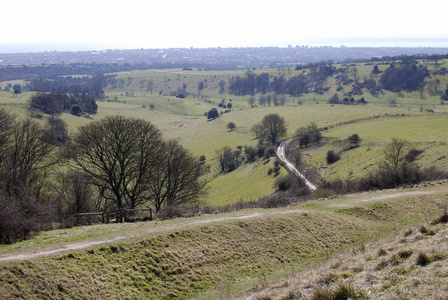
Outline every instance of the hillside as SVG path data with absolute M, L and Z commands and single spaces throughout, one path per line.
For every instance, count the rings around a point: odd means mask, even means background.
M 64 112 L 59 116 L 67 123 L 69 136 L 74 134 L 78 127 L 111 115 L 119 114 L 124 116 L 149 120 L 161 130 L 166 138 L 179 139 L 195 156 L 205 156 L 206 162 L 210 167 L 208 195 L 201 201 L 208 205 L 224 205 L 242 201 L 254 200 L 273 192 L 276 177 L 265 175 L 272 166 L 272 161 L 267 164 L 262 163 L 246 164 L 230 173 L 220 174 L 215 152 L 225 146 L 232 148 L 250 146 L 256 147 L 258 142 L 250 128 L 269 113 L 277 113 L 285 119 L 288 131 L 287 137 L 293 137 L 297 129 L 314 121 L 319 128 L 331 128 L 323 132 L 324 139 L 320 145 L 302 149 L 305 165 L 317 176 L 316 181 L 361 177 L 374 168 L 384 145 L 393 137 L 405 137 L 415 148 L 426 150 L 417 161 L 420 166 L 438 166 L 445 167 L 447 158 L 443 155 L 446 137 L 443 130 L 446 125 L 444 114 L 448 108 L 440 98 L 448 79 L 443 71 L 448 65 L 444 60 L 435 61 L 422 60 L 417 63 L 423 65 L 433 74 L 425 79 L 426 85 L 422 91 L 409 91 L 393 92 L 385 90 L 374 94 L 362 83 L 370 80 L 378 83 L 382 74 L 389 66 L 388 62 L 377 62 L 378 74 L 372 74 L 375 64 L 367 63 L 336 65 L 327 73 L 329 65 L 313 65 L 308 69 L 281 68 L 273 69 L 257 69 L 250 72 L 257 78 L 265 78 L 267 73 L 270 81 L 283 77 L 285 82 L 302 74 L 314 80 L 307 83 L 315 86 L 300 95 L 290 94 L 281 95 L 274 92 L 262 93 L 256 92 L 254 96 L 235 94 L 230 91 L 231 83 L 239 77 L 244 79 L 249 73 L 245 71 L 208 71 L 175 69 L 121 72 L 110 78 L 105 89 L 105 99 L 98 102 L 98 112 L 87 117 L 79 117 Z M 26 110 L 27 101 L 33 93 L 28 91 L 16 96 L 9 92 L 0 91 L 0 100 L 10 110 L 20 115 L 29 115 L 44 123 L 51 116 Z M 367 105 L 336 105 L 327 103 L 336 93 L 341 100 L 352 96 L 354 100 L 365 99 Z M 346 152 L 346 138 L 353 133 L 359 134 L 362 140 L 360 147 Z M 212 107 L 224 112 L 231 103 L 230 113 L 224 113 L 216 120 L 208 121 L 205 115 Z M 325 156 L 330 149 L 340 153 L 342 159 L 331 165 L 326 165 Z M 2 88 L 9 84 L 24 84 L 21 80 L 1 83 Z M 232 121 L 236 126 L 235 130 L 229 131 L 226 125 Z M 367 119 L 335 128 L 331 127 L 351 121 Z M 247 185 L 242 184 L 242 178 L 251 178 Z M 273 103 L 275 96 L 283 102 Z M 259 102 L 264 97 L 272 102 Z M 282 169 L 280 176 L 286 175 L 286 170 Z M 319 74 L 326 76 L 322 83 Z M 223 102 L 226 108 L 217 107 Z M 186 98 L 178 98 L 180 92 Z M 435 134 L 426 135 L 427 131 Z
M 426 223 L 439 215 L 446 206 L 447 181 L 432 181 L 443 177 L 447 169 L 447 134 L 448 60 L 401 63 L 394 61 L 336 65 L 327 63 L 287 68 L 226 71 L 212 71 L 174 69 L 118 72 L 106 78 L 103 94 L 97 95 L 97 113 L 71 114 L 69 108 L 52 115 L 30 108 L 28 101 L 35 93 L 26 89 L 18 95 L 10 89 L 15 85 L 27 86 L 27 82 L 20 80 L 0 83 L 0 104 L 21 119 L 30 117 L 45 128 L 51 119 L 59 119 L 66 123 L 68 136 L 73 137 L 80 127 L 114 116 L 142 119 L 156 125 L 165 139 L 175 139 L 195 156 L 203 159 L 207 194 L 199 199 L 201 208 L 176 219 L 94 225 L 64 228 L 64 205 L 71 206 L 70 214 L 77 214 L 69 194 L 66 199 L 55 195 L 66 195 L 59 172 L 68 170 L 66 162 L 50 167 L 43 191 L 53 210 L 60 210 L 59 219 L 47 226 L 48 231 L 26 233 L 30 239 L 0 246 L 0 298 L 34 299 L 87 298 L 145 299 L 186 298 L 205 299 L 228 298 L 239 295 L 256 299 L 284 299 L 312 294 L 319 289 L 318 283 L 328 283 L 330 291 L 344 285 L 372 298 L 395 296 L 424 298 L 434 286 L 429 280 L 416 282 L 417 272 L 425 272 L 428 279 L 444 272 L 446 256 L 436 242 L 443 243 L 446 225 Z M 296 130 L 313 124 L 323 136 L 319 141 L 302 147 L 297 139 L 288 145 L 287 154 L 301 152 L 300 169 L 319 187 L 331 181 L 337 183 L 305 197 L 305 191 L 299 187 L 280 194 L 275 183 L 286 177 L 287 171 L 281 167 L 272 175 L 276 159 L 266 143 L 259 143 L 252 128 L 268 114 L 276 114 L 284 119 L 287 132 L 282 139 L 300 136 Z M 398 189 L 353 193 L 353 188 L 337 189 L 337 184 L 352 183 L 359 178 L 366 178 L 384 162 L 384 150 L 394 137 L 407 141 L 405 150 L 414 153 L 411 170 L 425 170 L 424 184 L 409 184 Z M 233 170 L 221 171 L 217 151 L 227 146 L 239 155 L 239 165 Z M 283 208 L 238 210 L 263 197 L 271 201 L 270 206 Z M 419 250 L 428 254 L 431 262 L 426 267 L 414 266 Z M 256 149 L 261 155 L 252 161 L 243 160 L 245 147 Z M 399 77 L 414 74 L 412 86 L 401 89 Z M 218 110 L 220 117 L 209 121 L 206 114 L 212 107 Z M 97 199 L 96 206 L 86 211 L 113 209 Z M 359 135 L 361 142 L 354 147 L 347 138 L 355 133 Z M 326 157 L 332 149 L 340 159 L 330 164 Z M 384 246 L 376 243 L 394 234 L 401 236 L 398 240 L 385 240 Z M 413 294 L 410 285 L 422 285 L 421 294 Z M 434 282 L 445 288 L 444 275 Z M 390 73 L 388 81 L 381 82 L 383 73 Z M 287 277 L 273 288 L 268 284 Z M 391 89 L 377 89 L 384 83 Z M 234 123 L 236 128 L 229 130 L 228 123 Z M 63 148 L 56 145 L 53 155 Z M 425 222 L 427 233 L 419 226 Z M 250 289 L 256 294 L 242 294 Z M 341 197 L 338 192 L 352 193 Z M 350 250 L 358 256 L 351 259 Z M 377 255 L 382 248 L 386 254 Z M 297 272 L 300 279 L 292 279 Z M 51 218 L 44 213 L 42 219 Z
M 445 214 L 429 222 L 425 222 L 402 231 L 398 231 L 383 239 L 368 243 L 359 245 L 344 253 L 336 256 L 317 266 L 303 271 L 272 284 L 265 285 L 259 284 L 243 296 L 234 299 L 320 299 L 333 296 L 347 297 L 359 299 L 446 299 L 448 286 L 447 274 L 448 266 L 446 247 L 448 240 L 447 215 Z
M 0 258 L 2 266 L 0 273 L 0 294 L 2 298 L 14 298 L 29 299 L 42 296 L 49 299 L 94 297 L 163 299 L 172 297 L 187 298 L 206 298 L 227 297 L 243 291 L 255 284 L 264 286 L 269 282 L 295 273 L 320 263 L 324 260 L 343 251 L 386 236 L 393 232 L 404 229 L 440 214 L 442 206 L 446 204 L 447 183 L 440 183 L 419 188 L 354 195 L 312 202 L 284 209 L 256 210 L 178 220 L 81 227 L 44 232 L 32 240 L 0 246 Z M 55 256 L 39 257 L 39 252 L 44 256 L 49 254 Z M 62 253 L 56 249 L 63 249 Z

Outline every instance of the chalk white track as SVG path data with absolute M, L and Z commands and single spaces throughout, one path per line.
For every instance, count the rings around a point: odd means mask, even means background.
M 293 140 L 291 139 L 289 140 L 283 141 L 279 146 L 277 150 L 277 154 L 279 158 L 284 164 L 285 167 L 291 172 L 295 174 L 304 180 L 305 183 L 313 193 L 317 190 L 317 187 L 313 184 L 301 173 L 300 173 L 294 165 L 286 159 L 285 152 L 285 146 Z

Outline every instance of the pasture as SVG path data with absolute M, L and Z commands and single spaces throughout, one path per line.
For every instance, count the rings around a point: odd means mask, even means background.
M 167 138 L 177 139 L 196 156 L 204 155 L 210 167 L 208 195 L 202 201 L 210 206 L 253 200 L 274 191 L 273 184 L 276 178 L 267 175 L 268 166 L 259 162 L 242 166 L 228 174 L 219 174 L 216 151 L 227 145 L 234 149 L 238 146 L 256 146 L 258 142 L 250 128 L 267 114 L 276 113 L 285 119 L 288 132 L 286 138 L 292 137 L 298 128 L 314 121 L 319 128 L 330 127 L 353 120 L 370 119 L 362 122 L 331 129 L 323 132 L 326 138 L 321 145 L 303 150 L 306 163 L 325 179 L 341 177 L 361 176 L 371 169 L 381 155 L 381 148 L 392 137 L 396 136 L 405 138 L 419 147 L 426 148 L 418 163 L 446 167 L 445 148 L 443 143 L 444 135 L 437 136 L 424 134 L 445 127 L 443 112 L 448 111 L 448 105 L 441 105 L 440 95 L 431 95 L 429 91 L 393 93 L 385 91 L 380 95 L 374 96 L 367 92 L 354 98 L 365 97 L 368 105 L 330 105 L 325 103 L 335 92 L 342 96 L 351 89 L 353 83 L 344 86 L 338 92 L 336 75 L 327 79 L 328 91 L 323 94 L 310 93 L 297 97 L 286 96 L 285 105 L 260 107 L 256 101 L 252 109 L 247 100 L 252 96 L 237 96 L 229 94 L 227 88 L 231 79 L 236 76 L 245 76 L 246 71 L 210 71 L 171 69 L 124 72 L 115 74 L 115 81 L 106 87 L 106 100 L 98 102 L 98 114 L 85 117 L 77 117 L 65 112 L 60 116 L 68 125 L 69 134 L 73 134 L 78 127 L 110 115 L 120 115 L 148 120 L 157 126 Z M 17 95 L 0 90 L 0 104 L 19 115 L 29 115 L 44 122 L 48 115 L 31 113 L 26 109 L 27 101 L 32 94 L 28 92 Z M 361 147 L 343 152 L 341 160 L 332 165 L 326 165 L 325 154 L 329 149 L 343 150 L 342 140 L 354 133 L 359 134 L 363 140 Z M 379 79 L 379 75 L 371 76 L 373 65 L 358 64 L 347 66 L 335 65 L 348 69 L 349 78 L 354 79 L 356 75 L 361 81 L 365 78 Z M 292 68 L 252 70 L 254 74 L 269 73 L 271 77 L 280 76 L 287 78 L 303 73 L 308 74 L 311 70 L 296 70 Z M 203 115 L 222 101 L 232 104 L 231 113 L 222 113 L 219 118 L 210 121 Z M 189 95 L 185 98 L 178 98 L 173 95 L 180 88 L 184 88 Z M 442 75 L 436 75 L 426 80 L 440 79 L 440 90 L 448 81 Z M 444 62 L 437 66 L 423 61 L 431 71 L 447 66 Z M 235 131 L 229 131 L 226 126 L 230 121 L 236 124 Z M 219 92 L 219 81 L 224 81 L 226 88 L 224 93 Z M 379 68 L 383 72 L 389 65 L 380 63 Z M 201 81 L 204 87 L 200 92 L 197 87 Z M 436 114 L 427 114 L 425 110 L 433 110 Z M 406 115 L 391 119 L 390 115 Z M 218 108 L 219 112 L 224 112 L 224 108 Z M 432 119 L 437 126 L 432 126 Z M 248 185 L 240 184 L 248 181 Z
M 316 169 L 323 178 L 330 179 L 358 178 L 375 169 L 383 158 L 383 148 L 395 137 L 402 138 L 409 142 L 407 152 L 411 149 L 424 150 L 415 162 L 421 167 L 436 167 L 446 171 L 448 164 L 448 159 L 446 155 L 448 135 L 446 129 L 448 125 L 448 119 L 446 115 L 437 115 L 428 114 L 421 115 L 398 117 L 388 117 L 358 122 L 330 129 L 322 132 L 324 139 L 321 144 L 302 150 L 308 166 Z M 356 132 L 362 140 L 360 146 L 354 149 L 346 150 L 349 145 L 347 138 Z M 326 161 L 326 154 L 330 149 L 341 154 L 341 159 L 329 166 Z

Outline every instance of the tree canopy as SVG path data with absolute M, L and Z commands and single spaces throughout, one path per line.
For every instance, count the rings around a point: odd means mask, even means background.
M 213 109 L 210 109 L 207 115 L 207 119 L 215 119 L 219 117 L 219 114 L 217 109 L 215 108 L 211 108 Z
M 164 205 L 176 205 L 190 203 L 202 192 L 204 187 L 199 181 L 199 177 L 204 174 L 199 160 L 195 158 L 176 141 L 164 141 L 159 130 L 148 121 L 126 118 L 122 116 L 110 116 L 82 127 L 73 137 L 69 153 L 74 167 L 84 173 L 90 178 L 102 197 L 104 209 L 115 208 L 120 211 L 124 208 L 135 208 L 147 203 L 152 203 L 158 212 Z
M 414 64 L 405 64 L 400 67 L 392 65 L 383 72 L 380 79 L 380 82 L 383 88 L 390 91 L 398 92 L 404 90 L 409 91 L 413 91 L 417 90 L 424 85 L 425 76 L 429 76 L 429 73 L 426 67 L 422 66 L 417 66 Z
M 259 139 L 265 140 L 271 143 L 271 144 L 275 144 L 279 139 L 286 135 L 287 130 L 286 125 L 284 118 L 277 114 L 273 113 L 274 114 L 269 114 L 264 117 L 260 123 L 254 125 L 253 129 Z

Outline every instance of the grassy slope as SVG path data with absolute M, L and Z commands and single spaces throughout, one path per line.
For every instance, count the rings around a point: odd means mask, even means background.
M 322 132 L 326 140 L 319 146 L 303 151 L 307 160 L 308 165 L 317 168 L 319 174 L 324 174 L 324 179 L 330 179 L 362 176 L 373 169 L 382 158 L 382 149 L 394 137 L 402 138 L 410 142 L 408 149 L 414 148 L 425 151 L 416 162 L 423 167 L 429 167 L 434 166 L 446 171 L 448 164 L 448 159 L 446 155 L 446 148 L 448 120 L 445 115 L 421 115 L 409 117 L 393 117 L 364 121 L 335 128 Z M 342 152 L 341 151 L 349 145 L 346 139 L 356 132 L 362 139 L 360 147 Z M 326 154 L 330 149 L 341 153 L 341 159 L 332 165 L 326 165 Z
M 214 152 L 226 145 L 230 147 L 256 145 L 256 141 L 250 130 L 253 124 L 260 121 L 265 114 L 278 113 L 287 120 L 288 136 L 292 136 L 296 129 L 314 121 L 321 127 L 335 124 L 353 119 L 369 117 L 374 115 L 399 113 L 414 114 L 420 110 L 419 103 L 424 103 L 429 107 L 436 104 L 435 111 L 444 111 L 448 106 L 440 106 L 438 96 L 429 96 L 425 99 L 419 99 L 418 93 L 404 93 L 404 97 L 386 94 L 377 99 L 366 92 L 363 96 L 370 102 L 388 103 L 390 97 L 397 97 L 398 108 L 372 104 L 364 106 L 330 106 L 325 104 L 313 105 L 305 101 L 303 105 L 297 105 L 298 98 L 287 97 L 286 107 L 248 108 L 247 100 L 250 96 L 237 96 L 218 93 L 218 83 L 221 79 L 227 82 L 235 75 L 244 75 L 245 71 L 202 72 L 198 71 L 166 70 L 151 70 L 122 73 L 116 79 L 124 79 L 124 87 L 114 89 L 109 86 L 106 93 L 110 100 L 117 96 L 120 102 L 99 102 L 98 114 L 89 118 L 77 117 L 65 113 L 61 116 L 68 124 L 70 133 L 75 132 L 76 128 L 93 120 L 97 120 L 107 115 L 119 114 L 149 120 L 159 127 L 167 138 L 180 138 L 182 143 L 196 155 L 205 155 L 212 168 L 213 181 L 209 185 L 209 195 L 204 199 L 205 203 L 213 205 L 235 202 L 241 199 L 245 201 L 263 196 L 273 191 L 274 178 L 262 175 L 268 172 L 264 165 L 255 169 L 253 165 L 238 169 L 230 174 L 215 176 L 218 166 Z M 210 122 L 202 115 L 214 106 L 205 102 L 202 96 L 207 96 L 216 103 L 232 97 L 233 109 L 231 113 L 222 115 L 219 119 Z M 0 92 L 0 101 L 19 115 L 29 114 L 24 108 L 27 99 L 31 94 L 25 93 L 16 97 L 10 93 Z M 362 162 L 355 166 L 345 158 L 325 170 L 325 175 L 330 177 L 360 172 L 366 167 Z M 324 168 L 326 146 L 308 153 L 311 157 L 310 164 Z M 325 101 L 336 91 L 334 78 L 330 78 L 327 83 L 332 86 L 329 92 L 323 95 L 307 94 L 299 99 L 312 101 L 314 99 Z M 288 69 L 272 69 L 268 70 L 255 70 L 255 73 L 269 72 L 273 76 L 294 76 L 302 72 Z M 187 91 L 196 96 L 180 99 L 165 95 L 186 83 Z M 372 66 L 357 65 L 360 80 L 365 76 L 369 76 Z M 228 132 L 226 127 L 228 122 L 234 122 L 238 128 L 233 132 Z M 204 80 L 206 88 L 198 95 L 197 83 Z M 247 185 L 252 188 L 248 191 L 241 182 L 249 177 L 253 180 Z M 146 85 L 147 80 L 153 80 L 153 92 L 148 91 Z M 363 147 L 368 144 L 367 133 L 359 133 L 364 140 Z M 371 159 L 363 153 L 352 157 L 364 158 Z M 442 154 L 444 147 L 439 145 L 437 151 Z M 364 149 L 360 148 L 349 152 L 355 154 Z M 126 96 L 126 92 L 134 93 L 135 97 Z M 155 105 L 155 110 L 148 109 L 150 104 Z M 393 134 L 389 129 L 385 138 Z M 420 131 L 432 128 L 419 128 Z M 142 87 L 140 80 L 145 80 Z M 418 104 L 411 106 L 404 103 Z M 442 77 L 441 86 L 445 83 Z M 381 70 L 388 66 L 380 66 Z M 347 85 L 346 90 L 352 89 Z M 372 139 L 371 144 L 377 141 Z M 161 90 L 165 91 L 159 96 Z
M 268 286 L 263 287 L 254 292 L 257 288 L 244 295 L 241 299 L 251 300 L 260 299 L 293 299 L 301 297 L 305 298 L 315 296 L 318 291 L 335 291 L 340 286 L 350 287 L 351 290 L 367 299 L 445 299 L 448 288 L 447 272 L 448 268 L 448 256 L 446 250 L 446 245 L 448 241 L 448 228 L 446 224 L 433 224 L 429 222 L 405 230 L 396 232 L 384 239 L 363 245 L 335 257 L 316 267 L 304 271 Z M 418 262 L 420 253 L 425 254 L 429 260 L 426 266 Z
M 205 155 L 208 163 L 212 166 L 212 175 L 217 171 L 218 165 L 215 156 L 215 151 L 227 145 L 235 149 L 238 145 L 245 146 L 255 146 L 257 142 L 250 130 L 253 124 L 260 121 L 264 115 L 271 113 L 277 113 L 284 117 L 287 123 L 288 136 L 292 136 L 295 130 L 314 121 L 321 127 L 333 125 L 350 120 L 369 117 L 380 114 L 411 113 L 406 108 L 397 108 L 373 105 L 359 106 L 332 106 L 324 104 L 316 105 L 302 105 L 235 110 L 215 120 L 208 122 L 204 116 L 188 116 L 164 112 L 156 109 L 152 110 L 142 107 L 142 103 L 135 103 L 135 99 L 126 103 L 108 102 L 99 102 L 98 114 L 90 116 L 90 118 L 78 117 L 65 113 L 60 117 L 68 123 L 69 133 L 75 132 L 76 128 L 89 122 L 100 119 L 105 116 L 118 114 L 130 117 L 142 118 L 156 124 L 167 138 L 177 138 L 196 155 Z M 246 201 L 255 199 L 273 191 L 273 183 L 275 178 L 266 175 L 268 167 L 264 165 L 254 169 L 255 165 L 251 164 L 240 168 L 230 174 L 216 176 L 209 185 L 209 193 L 204 202 L 211 205 L 218 205 L 232 203 L 241 200 Z M 14 112 L 20 115 L 28 114 L 24 107 L 25 100 L 8 98 L 18 105 L 8 105 Z M 326 174 L 346 174 L 342 172 L 359 171 L 355 168 L 340 167 L 343 161 L 348 161 L 344 159 L 333 165 L 334 171 L 327 171 Z M 318 166 L 323 163 L 326 148 L 322 148 L 320 152 L 315 150 L 310 155 L 317 160 L 311 163 Z M 177 99 L 173 98 L 168 105 L 186 107 L 195 101 L 191 99 Z M 367 132 L 357 132 L 365 140 L 361 147 L 368 145 L 368 136 L 369 126 L 365 126 Z M 235 131 L 229 132 L 226 127 L 228 122 L 234 122 L 237 126 Z M 403 126 L 407 121 L 403 119 L 399 125 Z M 380 120 L 371 120 L 371 125 Z M 337 129 L 323 133 L 327 135 Z M 362 150 L 356 149 L 352 153 Z M 429 120 L 424 124 L 430 124 Z M 343 126 L 339 128 L 351 128 Z M 439 151 L 443 151 L 443 146 Z
M 120 298 L 163 299 L 176 295 L 180 297 L 216 298 L 241 291 L 255 284 L 262 284 L 312 266 L 328 257 L 355 245 L 381 237 L 393 231 L 419 222 L 440 212 L 440 204 L 445 202 L 446 184 L 415 191 L 417 192 L 434 191 L 439 193 L 428 195 L 401 197 L 385 200 L 377 200 L 394 193 L 393 191 L 344 197 L 309 203 L 287 209 L 264 211 L 277 213 L 256 218 L 225 221 L 216 224 L 202 225 L 198 224 L 181 228 L 173 226 L 181 220 L 135 224 L 139 229 L 134 232 L 131 228 L 132 224 L 115 225 L 115 230 L 132 234 L 138 232 L 143 233 L 151 227 L 165 225 L 165 231 L 148 235 L 124 242 L 92 248 L 88 250 L 70 252 L 63 255 L 22 262 L 4 264 L 0 271 L 0 297 L 9 299 L 14 298 L 30 299 L 38 297 L 51 299 L 68 298 Z M 42 238 L 37 237 L 34 245 L 29 240 L 13 246 L 0 246 L 11 249 L 5 252 L 22 251 L 27 242 L 33 247 L 46 244 Z M 87 227 L 79 240 L 89 240 L 102 233 L 93 227 L 92 236 L 88 233 L 91 229 Z M 69 237 L 72 233 L 79 236 L 79 228 L 64 230 Z M 61 230 L 54 232 L 53 243 L 57 243 L 58 236 L 65 236 Z M 43 233 L 48 241 L 51 232 Z M 104 226 L 103 230 L 112 227 Z

